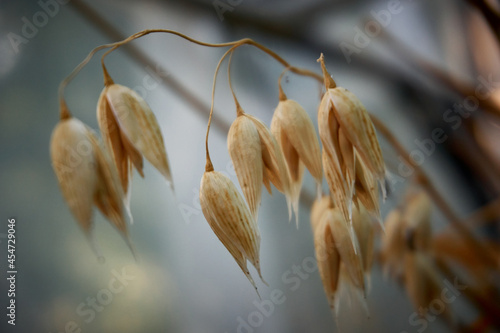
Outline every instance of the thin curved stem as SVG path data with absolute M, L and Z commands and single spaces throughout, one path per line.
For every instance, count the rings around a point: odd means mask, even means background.
M 228 63 L 228 69 L 227 73 L 228 77 L 228 83 L 235 103 L 237 115 L 238 116 L 245 114 L 241 107 L 236 96 L 232 85 L 231 76 L 230 71 L 231 73 L 231 68 L 232 58 L 236 47 L 231 51 Z
M 210 157 L 208 145 L 208 138 L 212 119 L 214 107 L 215 90 L 216 84 L 216 80 L 218 72 L 223 61 L 226 58 L 228 54 L 232 54 L 232 51 L 243 44 L 237 44 L 228 49 L 221 58 L 218 63 L 214 75 L 213 80 L 212 91 L 211 104 L 208 123 L 207 128 L 205 141 L 206 155 L 206 161 L 205 172 L 209 172 L 214 170 Z
M 278 79 L 279 95 L 279 101 L 283 101 L 287 100 L 287 97 L 282 88 L 281 82 L 282 78 L 287 71 L 291 70 L 292 67 L 286 67 L 282 72 L 279 77 Z
M 61 120 L 71 116 L 64 100 L 64 89 L 69 83 L 93 57 L 100 50 L 107 48 L 113 48 L 105 53 L 100 61 L 105 71 L 104 60 L 107 55 L 118 48 L 136 39 L 152 33 L 166 33 L 175 35 L 198 45 L 210 47 L 226 47 L 246 44 L 254 46 L 265 52 L 286 67 L 291 66 L 283 58 L 273 51 L 266 47 L 248 38 L 242 39 L 237 41 L 222 43 L 209 43 L 200 41 L 176 31 L 167 29 L 148 29 L 134 34 L 125 39 L 124 40 L 99 46 L 93 49 L 87 56 L 61 83 L 59 87 L 59 95 L 61 110 L 60 109 Z M 321 79 L 321 76 L 311 71 L 298 68 L 292 68 L 291 71 L 300 75 L 313 77 L 317 79 Z M 108 83 L 109 75 L 106 78 L 107 70 L 105 72 L 105 83 Z
M 139 38 L 152 33 L 165 33 L 172 34 L 199 45 L 209 47 L 226 47 L 245 44 L 253 46 L 268 54 L 285 67 L 290 67 L 289 63 L 275 52 L 259 43 L 251 39 L 247 38 L 231 42 L 221 43 L 209 43 L 200 41 L 173 30 L 165 29 L 148 29 L 140 32 L 120 42 L 114 43 L 113 49 L 105 53 L 102 58 L 102 64 L 104 64 L 104 58 L 110 53 L 119 47 L 129 42 L 134 39 Z M 308 76 L 321 80 L 322 79 L 321 75 L 311 71 L 295 67 L 291 67 L 291 71 L 299 75 Z

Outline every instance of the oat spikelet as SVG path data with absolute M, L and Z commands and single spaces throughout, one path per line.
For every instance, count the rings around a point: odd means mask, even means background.
M 346 220 L 352 221 L 352 208 L 355 180 L 356 156 L 355 152 L 352 146 L 345 136 L 344 131 L 339 125 L 334 115 L 326 105 L 328 101 L 323 99 L 320 105 L 318 113 L 318 121 L 320 137 L 323 145 L 322 161 L 326 179 L 329 186 L 330 191 L 334 198 L 336 204 L 340 209 Z
M 320 138 L 323 145 L 323 167 L 326 173 L 331 175 L 327 179 L 330 190 L 345 217 L 350 221 L 352 217 L 352 209 L 353 197 L 359 195 L 366 208 L 380 221 L 380 214 L 378 206 L 378 190 L 372 183 L 370 177 L 380 184 L 384 200 L 386 195 L 385 165 L 373 124 L 365 108 L 356 96 L 344 88 L 336 86 L 325 66 L 323 55 L 318 60 L 321 64 L 325 80 L 326 91 L 322 98 L 318 111 L 318 125 Z M 360 173 L 370 174 L 360 179 Z
M 415 249 L 422 251 L 430 250 L 432 243 L 432 235 L 430 219 L 431 211 L 431 200 L 425 191 L 419 188 L 413 188 L 406 194 L 403 219 L 406 230 L 406 239 L 410 242 L 409 246 Z
M 370 289 L 370 282 L 371 284 L 370 275 L 371 269 L 373 262 L 374 232 L 371 216 L 365 208 L 362 203 L 358 203 L 353 209 L 353 216 L 352 220 L 355 233 L 359 243 L 360 254 L 362 259 L 363 267 L 364 272 L 368 286 L 368 292 Z
M 326 180 L 329 187 L 332 198 L 335 204 L 341 212 L 343 216 L 347 221 L 351 221 L 351 211 L 350 206 L 351 199 L 348 198 L 340 170 L 335 167 L 333 163 L 331 163 L 332 157 L 325 148 L 323 150 L 322 155 L 322 159 L 325 175 Z
M 359 155 L 373 175 L 379 182 L 383 190 L 385 189 L 385 166 L 380 148 L 373 125 L 370 119 L 369 115 L 359 99 L 352 93 L 346 89 L 341 87 L 337 87 L 327 91 L 323 97 L 329 104 L 331 112 L 333 112 L 341 128 L 345 129 L 344 134 L 355 148 Z
M 386 229 L 386 233 L 382 240 L 382 255 L 384 266 L 384 273 L 389 275 L 394 278 L 398 278 L 402 276 L 402 271 L 404 267 L 405 253 L 411 251 L 415 251 L 423 253 L 431 251 L 432 243 L 432 233 L 430 221 L 431 209 L 431 202 L 426 192 L 420 188 L 411 187 L 407 192 L 401 205 L 401 208 L 397 208 L 390 212 L 386 219 L 385 225 Z
M 249 279 L 251 283 L 255 286 L 246 268 L 246 260 L 250 261 L 257 270 L 262 280 L 260 265 L 259 253 L 260 245 L 260 233 L 256 222 L 242 197 L 235 186 L 228 177 L 219 172 L 214 171 L 204 172 L 201 182 L 200 193 L 200 202 L 203 213 L 210 226 L 219 239 L 233 256 L 242 270 Z
M 268 127 L 260 120 L 250 115 L 245 114 L 254 124 L 258 132 L 262 146 L 262 157 L 264 168 L 264 178 L 265 178 L 276 187 L 276 189 L 285 195 L 287 202 L 289 213 L 289 218 L 291 218 L 291 194 L 289 174 L 288 173 L 284 156 L 280 148 L 276 139 L 273 135 Z M 267 190 L 271 193 L 270 189 Z
M 96 157 L 94 152 L 94 148 L 89 137 L 91 132 L 79 119 L 71 118 L 58 123 L 52 133 L 50 149 L 52 165 L 58 180 L 63 196 L 67 203 L 71 211 L 86 233 L 90 232 L 92 224 L 92 206 L 94 198 L 95 189 L 98 181 L 98 176 L 96 172 Z
M 322 179 L 323 175 L 319 142 L 312 122 L 306 111 L 296 102 L 292 100 L 286 99 L 280 101 L 277 106 L 274 113 L 271 124 L 271 130 L 279 145 L 284 156 L 290 177 L 292 201 L 296 217 L 297 227 L 298 225 L 298 204 L 302 182 L 304 166 L 308 169 L 317 182 L 318 192 L 318 197 L 320 196 Z
M 382 235 L 382 244 L 381 251 L 384 275 L 395 279 L 402 277 L 404 265 L 403 265 L 406 248 L 404 237 L 405 226 L 402 217 L 402 212 L 398 209 L 393 209 L 387 216 L 385 220 L 385 234 Z
M 370 313 L 367 305 L 365 291 L 356 286 L 353 281 L 347 269 L 346 264 L 342 262 L 340 266 L 339 273 L 338 291 L 335 296 L 335 316 L 338 317 L 339 312 L 341 304 L 347 303 L 351 309 L 353 305 L 355 300 L 356 300 L 360 303 L 366 314 L 369 318 Z
M 243 115 L 239 115 L 231 126 L 228 135 L 228 150 L 242 190 L 254 219 L 257 220 L 258 211 L 261 200 L 261 192 L 263 180 L 264 169 L 262 159 L 262 151 L 261 144 L 258 132 L 251 120 Z
M 436 269 L 433 264 L 431 258 L 426 254 L 418 252 L 410 251 L 405 254 L 405 285 L 408 295 L 421 318 L 425 317 L 427 313 L 425 312 L 429 307 L 431 302 L 437 299 L 441 299 L 442 286 L 441 285 L 439 276 Z M 449 308 L 446 306 L 444 315 L 449 316 Z
M 332 209 L 329 209 L 325 212 L 324 217 L 330 226 L 336 246 L 342 261 L 346 267 L 346 269 L 354 285 L 361 290 L 365 291 L 364 275 L 363 264 L 360 252 L 356 250 L 359 246 L 356 236 L 351 233 L 348 222 L 345 219 L 343 215 L 337 207 Z
M 328 205 L 330 200 L 328 197 L 323 197 L 321 201 L 317 201 L 315 211 L 313 210 L 311 217 L 311 224 L 313 229 L 315 252 L 319 272 L 330 307 L 333 310 L 335 306 L 335 295 L 338 287 L 340 264 L 340 256 L 336 247 L 332 232 L 328 221 L 328 217 L 325 213 L 326 211 L 323 206 Z
M 167 179 L 173 189 L 171 173 L 160 128 L 154 114 L 144 100 L 134 91 L 127 87 L 117 84 L 108 84 L 103 90 L 100 96 L 97 107 L 97 116 L 100 129 L 105 142 L 112 155 L 114 162 L 118 169 L 123 189 L 127 192 L 130 175 L 130 163 L 135 167 L 141 176 L 143 176 L 143 156 Z
M 323 195 L 319 200 L 315 200 L 311 209 L 311 215 L 310 217 L 311 221 L 311 225 L 313 229 L 314 230 L 319 223 L 326 210 L 333 207 L 333 203 L 330 196 L 326 195 Z
M 283 156 L 276 141 L 267 127 L 259 120 L 252 116 L 246 114 L 241 111 L 236 119 L 231 126 L 228 135 L 228 148 L 239 182 L 252 214 L 256 221 L 261 200 L 262 183 L 263 183 L 271 194 L 271 190 L 270 183 L 274 184 L 278 190 L 284 193 L 287 199 L 289 214 L 291 214 L 291 209 L 290 188 L 288 176 Z
M 92 222 L 92 205 L 95 204 L 102 213 L 116 228 L 122 235 L 135 257 L 135 252 L 129 238 L 124 213 L 124 195 L 117 172 L 92 131 L 80 121 L 74 118 L 69 118 L 60 122 L 53 131 L 51 142 L 51 155 L 52 163 L 64 197 L 73 214 L 80 224 L 93 245 L 97 255 L 101 257 L 91 234 Z
M 384 225 L 381 218 L 379 202 L 378 197 L 378 186 L 372 174 L 367 170 L 365 163 L 361 159 L 357 159 L 356 168 L 356 175 L 355 192 L 356 196 L 373 218 L 378 221 L 383 231 L 384 229 Z

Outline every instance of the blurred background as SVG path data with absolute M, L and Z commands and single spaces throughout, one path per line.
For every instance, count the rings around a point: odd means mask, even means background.
M 62 198 L 49 158 L 49 140 L 58 119 L 57 86 L 94 47 L 122 39 L 145 28 L 173 29 L 205 42 L 226 42 L 249 37 L 274 50 L 293 65 L 321 73 L 316 60 L 323 51 L 328 68 L 338 85 L 353 91 L 370 111 L 381 119 L 427 173 L 434 185 L 461 218 L 497 198 L 500 190 L 499 108 L 500 100 L 499 24 L 498 1 L 364 1 L 324 0 L 298 1 L 194 0 L 186 1 L 76 0 L 66 1 L 44 0 L 36 1 L 0 1 L 0 271 L 1 332 L 216 332 L 421 332 L 422 326 L 409 320 L 415 310 L 400 282 L 384 278 L 379 263 L 374 264 L 371 291 L 367 298 L 369 318 L 357 301 L 342 306 L 338 320 L 332 317 L 317 270 L 308 265 L 315 254 L 309 218 L 315 184 L 306 171 L 298 230 L 288 219 L 285 198 L 273 188 L 274 196 L 264 193 L 259 217 L 262 272 L 270 287 L 258 283 L 262 301 L 205 221 L 197 199 L 205 162 L 204 141 L 215 67 L 224 50 L 197 46 L 172 35 L 154 34 L 137 40 L 107 57 L 107 67 L 114 80 L 141 93 L 155 113 L 162 130 L 176 188 L 175 196 L 157 171 L 146 162 L 144 179 L 134 173 L 131 206 L 134 222 L 129 229 L 141 263 L 136 263 L 120 236 L 99 213 L 95 213 L 95 234 L 107 261 L 99 265 L 87 241 Z M 244 110 L 269 124 L 278 100 L 277 79 L 284 68 L 257 48 L 243 46 L 235 52 L 231 70 L 234 89 Z M 223 65 L 215 93 L 215 115 L 209 143 L 215 170 L 224 171 L 238 184 L 226 147 L 227 131 L 236 114 Z M 72 114 L 97 131 L 96 104 L 104 83 L 98 56 L 66 88 L 66 99 Z M 6 240 L 8 218 L 16 218 L 17 309 L 16 326 L 7 325 Z M 414 174 L 380 135 L 385 161 L 393 177 L 392 194 L 382 207 L 382 216 L 398 205 Z M 316 127 L 321 86 L 310 78 L 287 74 L 282 85 L 288 97 L 298 101 L 309 113 Z M 460 296 L 450 306 L 463 324 L 473 325 L 482 311 Z M 484 239 L 498 240 L 496 214 L 477 229 Z M 427 151 L 421 146 L 440 127 L 448 138 Z M 454 331 L 440 316 L 424 327 L 426 332 Z M 432 214 L 433 233 L 440 233 L 448 222 L 435 206 Z M 280 304 L 261 310 L 274 293 L 282 295 Z M 458 103 L 468 105 L 472 111 L 460 113 L 450 111 Z M 480 100 L 478 93 L 488 91 L 488 97 Z

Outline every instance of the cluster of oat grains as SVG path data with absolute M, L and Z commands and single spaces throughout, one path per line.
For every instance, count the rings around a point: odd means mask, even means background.
M 342 87 L 338 87 L 326 69 L 322 54 L 319 60 L 323 75 L 291 66 L 276 53 L 249 39 L 220 44 L 211 44 L 198 41 L 174 31 L 157 29 L 142 31 L 120 42 L 101 46 L 93 50 L 89 55 L 61 85 L 60 93 L 61 105 L 60 121 L 54 130 L 51 140 L 51 156 L 54 169 L 64 197 L 71 211 L 89 238 L 97 254 L 101 256 L 92 237 L 92 208 L 94 204 L 123 236 L 133 252 L 127 230 L 127 218 L 131 221 L 130 202 L 132 171 L 134 167 L 143 178 L 143 158 L 148 161 L 174 186 L 161 130 L 154 114 L 144 100 L 131 89 L 113 82 L 104 65 L 105 56 L 122 45 L 151 33 L 167 33 L 177 35 L 194 43 L 210 47 L 231 47 L 221 59 L 215 72 L 211 108 L 206 137 L 206 168 L 201 180 L 200 201 L 203 213 L 213 232 L 227 249 L 256 290 L 257 286 L 248 269 L 247 261 L 254 265 L 263 283 L 260 260 L 260 233 L 258 223 L 258 215 L 263 184 L 270 194 L 273 186 L 286 197 L 290 221 L 294 213 L 298 228 L 298 208 L 303 176 L 306 168 L 317 182 L 317 198 L 311 210 L 311 220 L 319 272 L 329 304 L 337 311 L 341 300 L 339 289 L 346 289 L 363 303 L 370 286 L 370 273 L 374 257 L 375 221 L 383 227 L 379 204 L 379 195 L 386 196 L 386 169 L 374 126 L 366 109 L 354 94 Z M 230 81 L 230 67 L 228 66 L 229 83 L 235 101 L 236 117 L 228 132 L 227 146 L 243 196 L 229 178 L 214 169 L 208 147 L 208 137 L 213 114 L 215 82 L 222 61 L 230 55 L 229 66 L 234 50 L 243 45 L 252 45 L 270 55 L 289 71 L 301 75 L 312 77 L 325 84 L 318 110 L 319 137 L 310 116 L 297 102 L 287 97 L 281 86 L 281 75 L 278 81 L 279 98 L 270 126 L 244 111 L 237 99 Z M 85 66 L 95 53 L 102 49 L 109 49 L 102 59 L 105 86 L 97 103 L 97 117 L 103 145 L 94 132 L 70 113 L 63 96 L 64 88 L 75 75 Z M 418 217 L 400 222 L 396 211 L 389 216 L 387 235 L 384 239 L 383 262 L 390 275 L 402 275 L 404 267 L 424 275 L 426 280 L 435 278 L 418 269 L 425 258 L 410 251 L 405 254 L 406 242 L 401 235 L 400 228 L 409 228 L 414 231 L 413 244 L 417 247 L 427 247 L 425 240 L 430 237 L 430 228 L 418 218 L 423 208 L 419 206 L 407 216 Z M 417 306 L 429 300 L 418 298 L 419 287 L 412 281 L 412 275 L 407 277 L 410 294 Z M 409 210 L 416 205 L 426 205 L 425 200 L 418 196 L 410 200 Z M 329 194 L 322 193 L 323 177 L 328 185 Z M 75 152 L 81 151 L 85 145 L 85 153 L 75 159 Z

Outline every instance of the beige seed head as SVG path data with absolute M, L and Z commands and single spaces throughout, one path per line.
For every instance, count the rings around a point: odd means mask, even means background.
M 311 209 L 311 215 L 310 217 L 311 221 L 311 225 L 313 229 L 314 230 L 321 220 L 321 219 L 328 208 L 333 208 L 333 203 L 331 197 L 328 195 L 323 195 L 319 200 L 315 200 Z
M 326 68 L 322 53 L 319 59 L 323 73 L 326 91 L 319 106 L 318 115 L 318 122 L 320 137 L 324 147 L 332 158 L 331 162 L 335 168 L 342 170 L 343 179 L 347 194 L 353 193 L 350 176 L 354 175 L 354 167 L 352 155 L 348 147 L 350 142 L 376 180 L 380 183 L 384 198 L 386 197 L 385 166 L 381 151 L 374 127 L 369 115 L 359 99 L 345 88 L 337 87 Z
M 385 190 L 385 166 L 377 137 L 368 113 L 359 99 L 352 93 L 346 89 L 341 87 L 327 90 L 323 98 L 327 102 L 323 105 L 329 107 L 329 112 L 333 112 L 341 128 L 345 129 L 344 133 L 365 163 L 368 168 L 374 176 L 380 183 L 384 192 Z
M 405 227 L 402 217 L 402 212 L 398 209 L 393 209 L 387 216 L 385 222 L 385 234 L 382 235 L 382 243 L 381 252 L 384 269 L 384 275 L 389 276 L 396 279 L 402 276 L 404 265 L 404 255 L 407 249 L 404 237 Z
M 312 122 L 306 111 L 295 101 L 286 99 L 279 102 L 274 113 L 271 124 L 271 130 L 278 143 L 285 158 L 286 164 L 290 178 L 292 202 L 295 212 L 297 224 L 298 224 L 298 202 L 302 185 L 303 170 L 305 165 L 317 182 L 319 196 L 321 192 L 321 186 L 323 173 L 322 168 L 320 148 L 318 139 Z
M 363 266 L 365 274 L 369 275 L 373 262 L 374 233 L 374 230 L 371 216 L 365 208 L 362 203 L 358 203 L 353 209 L 353 216 L 352 220 L 355 233 L 359 243 L 360 254 L 362 258 Z
M 425 191 L 419 188 L 413 188 L 406 194 L 404 209 L 404 213 L 402 218 L 406 229 L 405 236 L 410 244 L 409 246 L 417 250 L 424 251 L 430 250 L 432 243 L 432 233 L 430 220 L 431 212 L 431 200 Z
M 273 135 L 268 127 L 260 120 L 250 115 L 245 114 L 254 124 L 259 134 L 262 146 L 262 158 L 264 166 L 264 178 L 267 178 L 281 193 L 285 194 L 290 211 L 291 194 L 290 196 L 290 181 L 284 156 L 276 139 Z
M 138 171 L 143 177 L 143 165 L 142 158 L 145 157 L 167 180 L 173 186 L 170 169 L 160 128 L 154 114 L 142 97 L 129 88 L 118 84 L 111 84 L 104 88 L 98 101 L 97 110 L 98 123 L 105 142 L 112 155 L 114 162 L 118 169 L 123 189 L 127 192 L 130 173 L 130 162 Z
M 95 247 L 91 233 L 92 224 L 92 204 L 96 205 L 103 214 L 121 233 L 134 255 L 134 251 L 129 239 L 124 214 L 124 196 L 117 172 L 92 131 L 80 121 L 74 118 L 69 118 L 60 122 L 53 131 L 50 150 L 52 163 L 61 189 L 64 197 L 73 214 Z M 98 250 L 94 249 L 100 257 Z
M 98 181 L 98 176 L 96 172 L 96 157 L 93 145 L 90 138 L 90 131 L 79 119 L 71 118 L 58 123 L 52 133 L 50 149 L 52 164 L 60 186 L 63 196 L 67 203 L 71 211 L 86 233 L 90 232 L 92 224 L 92 206 L 94 198 L 95 189 Z
M 254 117 L 241 112 L 237 118 L 232 124 L 228 134 L 228 148 L 239 182 L 252 214 L 256 221 L 261 198 L 262 185 L 263 183 L 271 194 L 271 189 L 270 184 L 273 183 L 279 191 L 283 192 L 286 196 L 290 214 L 290 188 L 288 176 L 283 156 L 276 142 L 269 129 L 259 120 Z
M 323 149 L 322 158 L 323 166 L 326 180 L 330 190 L 331 195 L 336 207 L 340 210 L 345 220 L 351 221 L 352 204 L 351 206 L 352 199 L 348 197 L 344 184 L 342 175 L 339 169 L 331 162 L 333 157 L 329 154 L 327 149 Z
M 354 190 L 355 176 L 355 170 L 356 156 L 352 145 L 344 134 L 346 130 L 341 128 L 340 125 L 330 107 L 330 100 L 323 98 L 318 109 L 318 125 L 320 138 L 322 142 L 324 154 L 323 161 L 323 167 L 334 170 L 338 177 L 334 187 L 340 186 L 344 187 L 340 190 L 344 193 L 347 208 L 352 206 L 352 198 Z M 329 191 L 333 192 L 334 190 L 331 186 Z M 349 220 L 351 214 L 349 209 Z M 327 167 L 324 163 L 328 163 Z
M 315 204 L 315 211 L 313 210 L 311 214 L 311 224 L 313 229 L 315 252 L 318 268 L 318 269 L 329 304 L 332 309 L 335 307 L 335 297 L 338 286 L 340 265 L 341 263 L 340 256 L 336 246 L 331 228 L 329 223 L 327 214 L 324 214 L 328 208 L 329 201 L 329 197 L 324 197 L 322 200 L 318 200 Z M 322 210 L 322 216 L 319 216 Z M 323 209 L 324 205 L 327 208 Z
M 380 224 L 383 231 L 384 229 L 384 224 L 382 223 L 378 196 L 378 186 L 372 174 L 370 173 L 362 159 L 357 158 L 356 163 L 356 173 L 355 190 L 356 196 L 359 200 L 365 207 L 372 217 L 377 220 Z
M 346 269 L 354 285 L 358 288 L 364 291 L 365 290 L 363 262 L 362 260 L 360 251 L 358 250 L 359 246 L 358 241 L 354 233 L 351 232 L 348 222 L 345 219 L 343 215 L 337 207 L 333 209 L 329 209 L 325 212 L 324 217 L 327 221 L 331 229 L 336 247 L 342 262 L 346 267 Z
M 252 121 L 243 115 L 241 115 L 233 122 L 228 133 L 228 150 L 242 190 L 254 219 L 257 220 L 258 211 L 261 200 L 261 192 L 263 180 L 264 169 L 262 159 L 262 149 L 259 135 Z
M 365 311 L 367 318 L 370 318 L 370 313 L 366 299 L 366 294 L 365 290 L 361 289 L 354 284 L 349 273 L 345 264 L 341 262 L 339 276 L 338 291 L 335 298 L 335 314 L 337 318 L 342 305 L 347 303 L 351 307 L 353 303 L 357 301 Z
M 426 254 L 418 252 L 410 251 L 405 254 L 405 285 L 408 295 L 417 311 L 422 318 L 426 316 L 426 312 L 421 312 L 421 311 L 429 308 L 431 302 L 437 299 L 441 299 L 441 295 L 442 289 L 439 276 L 431 258 Z M 446 306 L 445 314 L 447 317 L 449 309 Z
M 259 253 L 260 247 L 260 233 L 256 222 L 242 197 L 235 186 L 228 177 L 219 172 L 214 171 L 204 172 L 201 182 L 200 193 L 200 202 L 203 213 L 210 226 L 219 239 L 233 256 L 247 277 L 253 282 L 246 269 L 246 260 L 249 260 L 257 270 L 261 278 Z

